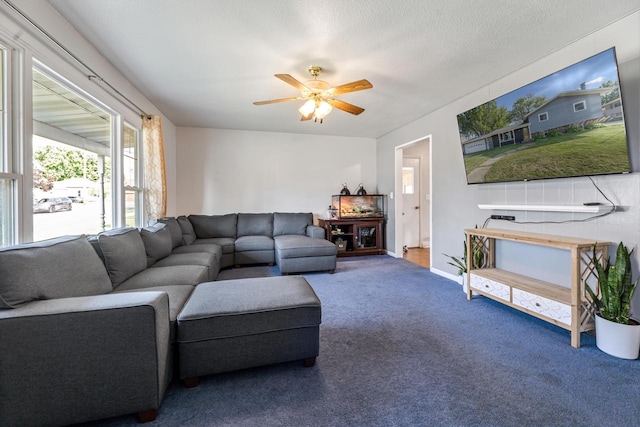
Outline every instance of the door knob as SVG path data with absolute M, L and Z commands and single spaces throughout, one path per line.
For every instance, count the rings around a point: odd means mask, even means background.
M 415 206 L 415 209 L 419 209 L 419 206 Z

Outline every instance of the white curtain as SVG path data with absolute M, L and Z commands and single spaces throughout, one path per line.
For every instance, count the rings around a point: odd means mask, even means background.
M 149 219 L 158 219 L 166 216 L 167 195 L 166 188 L 166 178 L 164 148 L 162 133 L 162 122 L 161 117 L 149 115 L 142 118 L 143 139 L 144 179 L 144 200 L 145 210 Z

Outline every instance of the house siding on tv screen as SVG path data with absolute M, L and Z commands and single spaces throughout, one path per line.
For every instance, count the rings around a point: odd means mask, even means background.
M 546 77 L 458 115 L 458 122 L 468 184 L 527 180 L 621 173 L 630 172 L 627 138 L 614 47 Z M 491 129 L 493 123 L 493 130 L 477 136 L 477 129 Z M 527 105 L 528 110 L 522 111 L 522 105 Z M 535 103 L 521 103 L 535 99 Z

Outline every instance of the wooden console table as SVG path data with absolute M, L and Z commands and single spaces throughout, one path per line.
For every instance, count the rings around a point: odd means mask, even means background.
M 588 239 L 495 229 L 466 229 L 467 257 L 469 267 L 467 271 L 467 298 L 471 299 L 474 291 L 482 295 L 571 331 L 571 345 L 576 348 L 580 347 L 580 333 L 594 329 L 595 308 L 588 299 L 585 288 L 587 281 L 597 291 L 597 272 L 595 271 L 594 254 L 601 263 L 607 259 L 609 242 L 598 242 Z M 496 240 L 504 240 L 571 251 L 571 279 L 567 287 L 546 282 L 512 272 L 496 268 L 495 261 Z M 482 251 L 482 265 L 473 265 L 474 254 Z

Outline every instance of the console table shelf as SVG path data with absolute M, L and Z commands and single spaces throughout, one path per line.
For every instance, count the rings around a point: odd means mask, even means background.
M 502 283 L 509 283 L 513 287 L 550 299 L 567 304 L 571 304 L 571 295 L 570 288 L 553 284 L 526 276 L 504 270 L 493 268 L 487 268 L 485 269 L 477 269 L 473 271 L 474 275 L 479 276 Z
M 482 265 L 470 265 L 467 272 L 467 298 L 471 300 L 474 292 L 495 300 L 571 331 L 571 345 L 576 348 L 580 346 L 580 333 L 594 328 L 595 309 L 587 297 L 585 287 L 587 282 L 597 289 L 597 280 L 593 256 L 595 246 L 595 255 L 600 262 L 607 258 L 609 242 L 598 242 L 588 239 L 495 229 L 465 229 L 467 241 L 467 260 L 474 260 L 474 253 L 483 252 Z M 497 268 L 495 264 L 496 240 L 505 240 L 540 246 L 549 247 L 570 251 L 571 255 L 571 278 L 569 286 L 561 286 L 516 273 Z

